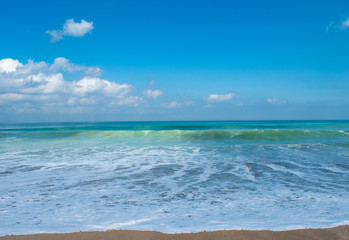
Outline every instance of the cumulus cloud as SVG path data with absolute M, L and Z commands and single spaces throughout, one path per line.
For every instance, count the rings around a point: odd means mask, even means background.
M 267 101 L 268 103 L 273 104 L 286 104 L 287 102 L 288 101 L 282 100 L 281 100 L 274 98 L 268 98 Z
M 59 71 L 61 70 L 66 71 L 71 73 L 74 72 L 84 72 L 85 74 L 86 75 L 93 76 L 97 77 L 101 75 L 101 69 L 98 67 L 88 67 L 80 65 L 75 64 L 71 62 L 67 59 L 63 57 L 59 57 L 55 59 L 53 64 L 50 66 L 50 70 L 53 71 Z
M 18 60 L 16 60 L 9 58 L 7 58 L 0 61 L 0 73 L 8 73 L 15 72 L 17 68 L 23 66 Z
M 142 97 L 132 96 L 133 86 L 103 79 L 95 76 L 100 74 L 99 68 L 93 67 L 87 67 L 71 63 L 68 59 L 62 58 L 56 58 L 53 64 L 42 62 L 35 62 L 30 60 L 24 65 L 17 60 L 11 59 L 4 59 L 0 61 L 0 104 L 4 106 L 9 103 L 16 104 L 20 107 L 25 105 L 26 103 L 30 103 L 38 109 L 46 107 L 64 106 L 77 108 L 81 105 L 108 106 L 136 106 L 142 101 Z M 65 76 L 79 71 L 83 76 L 75 80 L 66 81 Z
M 64 36 L 81 37 L 92 31 L 94 27 L 92 21 L 88 22 L 83 19 L 82 19 L 80 23 L 79 22 L 75 22 L 74 19 L 67 19 L 63 26 L 62 30 L 47 30 L 45 33 L 50 35 L 52 38 L 51 37 L 51 42 L 56 42 L 62 40 Z
M 227 101 L 232 99 L 234 98 L 238 98 L 238 95 L 234 93 L 230 93 L 223 95 L 213 94 L 209 95 L 209 98 L 208 96 L 207 101 L 212 103 L 217 102 Z
M 18 92 L 39 94 L 44 93 L 44 94 L 60 92 L 64 91 L 67 85 L 63 78 L 63 77 L 62 73 L 52 74 L 47 75 L 41 72 L 40 73 L 32 75 L 28 75 L 25 79 L 25 83 L 22 87 L 17 90 L 20 91 Z
M 164 93 L 160 90 L 154 90 L 148 89 L 143 91 L 143 95 L 144 95 L 148 98 L 156 99 Z
M 73 93 L 78 96 L 85 96 L 91 93 L 99 92 L 103 94 L 104 96 L 108 96 L 116 98 L 122 98 L 129 94 L 132 88 L 130 85 L 124 84 L 120 84 L 113 82 L 94 77 L 85 77 L 80 80 L 72 84 L 71 87 Z
M 98 67 L 88 67 L 80 65 L 75 64 L 71 62 L 67 59 L 62 57 L 59 57 L 55 59 L 53 64 L 50 66 L 50 70 L 53 71 L 65 71 L 70 73 L 77 72 L 82 72 L 86 75 L 88 76 L 92 76 L 96 77 L 100 76 L 102 72 L 100 68 Z

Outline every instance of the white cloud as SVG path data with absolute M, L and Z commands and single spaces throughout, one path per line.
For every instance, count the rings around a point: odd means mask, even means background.
M 85 96 L 90 93 L 92 93 L 99 92 L 104 94 L 105 95 L 110 96 L 116 98 L 121 98 L 125 96 L 132 90 L 132 86 L 130 85 L 124 84 L 120 84 L 113 82 L 112 82 L 98 78 L 92 77 L 85 77 L 83 78 L 77 82 L 72 84 L 72 90 L 75 95 L 81 96 Z
M 50 66 L 50 70 L 55 71 L 57 71 L 61 69 L 63 70 L 70 71 L 68 72 L 73 71 L 73 67 L 74 68 L 69 62 L 69 60 L 63 57 L 58 57 L 54 59 L 54 63 Z
M 102 89 L 102 92 L 106 95 L 116 98 L 123 98 L 127 96 L 133 89 L 134 88 L 130 85 L 124 84 L 120 84 L 113 82 L 105 80 L 100 80 L 103 82 L 104 86 Z
M 348 28 L 349 26 L 349 15 L 346 20 L 342 21 L 341 26 L 342 29 Z
M 349 16 L 347 17 L 343 20 L 339 22 L 337 22 L 331 21 L 326 27 L 326 32 L 330 32 L 328 31 L 332 28 L 344 30 L 344 29 L 349 28 Z
M 0 61 L 0 66 L 2 71 L 0 71 L 0 105 L 9 107 L 17 104 L 17 108 L 25 109 L 26 104 L 30 103 L 30 106 L 34 106 L 38 109 L 43 109 L 49 107 L 55 110 L 54 106 L 58 107 L 62 110 L 64 106 L 68 112 L 68 108 L 83 109 L 85 105 L 109 107 L 114 106 L 137 106 L 143 99 L 139 97 L 130 95 L 134 89 L 133 86 L 126 84 L 121 84 L 103 79 L 94 76 L 99 68 L 82 66 L 71 63 L 68 59 L 62 58 L 56 58 L 53 64 L 49 64 L 45 62 L 35 62 L 30 60 L 24 65 L 17 60 L 9 59 L 4 59 Z M 80 79 L 68 81 L 64 78 L 65 74 L 68 75 L 76 72 L 85 74 Z M 77 77 L 74 73 L 73 77 Z
M 172 108 L 187 107 L 192 106 L 196 104 L 194 101 L 189 101 L 181 102 L 173 101 L 169 103 L 163 105 L 163 107 L 168 108 Z
M 128 106 L 134 107 L 139 106 L 139 104 L 144 100 L 140 97 L 136 96 L 129 96 L 129 97 L 113 100 L 109 103 L 113 105 Z
M 29 59 L 27 64 L 20 66 L 14 73 L 14 75 L 18 76 L 22 76 L 32 74 L 36 74 L 43 71 L 47 71 L 48 69 L 49 64 L 43 61 L 39 62 L 36 62 L 30 59 Z
M 25 95 L 16 93 L 3 93 L 5 94 L 0 94 L 0 100 L 5 101 L 16 101 L 21 100 L 25 98 Z
M 41 101 L 57 98 L 57 95 L 33 95 L 29 94 L 13 93 L 3 93 L 5 94 L 0 94 L 0 100 L 3 102 L 13 102 L 25 100 L 30 101 Z
M 177 102 L 178 101 L 175 101 L 171 102 L 164 107 L 172 108 L 176 108 L 181 106 L 181 103 Z
M 286 104 L 287 102 L 288 101 L 282 100 L 281 100 L 274 98 L 268 98 L 267 101 L 268 103 L 273 104 Z
M 101 90 L 105 85 L 101 79 L 97 78 L 94 78 L 86 77 L 84 78 L 73 84 L 73 85 L 72 89 L 74 94 L 80 96 L 84 96 L 88 94 L 88 93 L 92 93 Z
M 83 98 L 78 101 L 82 104 L 88 105 L 92 105 L 96 103 L 96 101 L 94 97 L 86 98 L 88 97 L 84 98 Z
M 223 95 L 213 94 L 209 95 L 209 98 L 208 96 L 207 101 L 212 103 L 217 102 L 226 101 L 230 100 L 234 98 L 238 98 L 238 95 L 234 93 L 230 93 Z
M 18 67 L 22 66 L 22 65 L 18 60 L 10 59 L 12 58 L 7 58 L 0 61 L 0 73 L 8 73 L 15 72 Z
M 52 74 L 46 75 L 42 73 L 40 73 L 36 75 L 28 75 L 26 79 L 27 81 L 25 86 L 18 91 L 25 93 L 44 93 L 44 94 L 64 91 L 66 86 L 66 82 L 64 81 L 62 73 Z M 27 86 L 29 85 L 30 87 L 26 87 L 27 84 Z
M 52 37 L 50 41 L 53 43 L 53 42 L 57 42 L 63 39 L 63 32 L 58 30 L 47 30 L 45 33 L 50 35 Z
M 79 22 L 75 22 L 74 19 L 67 19 L 63 26 L 63 30 L 48 30 L 44 33 L 51 35 L 51 42 L 55 42 L 59 41 L 64 38 L 62 37 L 64 36 L 81 37 L 93 30 L 93 22 L 88 22 L 83 19 L 82 19 L 80 23 Z
M 83 72 L 86 74 L 85 75 L 97 77 L 101 75 L 101 71 L 100 68 L 96 67 L 88 67 L 80 65 L 74 64 L 67 59 L 63 57 L 59 57 L 55 59 L 53 64 L 50 66 L 50 70 L 53 71 L 59 71 L 61 70 L 72 73 L 75 72 Z
M 88 22 L 83 19 L 82 19 L 80 23 L 74 21 L 74 19 L 67 19 L 63 27 L 63 33 L 64 31 L 65 35 L 79 37 L 83 36 L 87 33 L 91 31 L 94 27 L 93 26 L 93 22 Z
M 143 95 L 144 95 L 148 98 L 156 99 L 164 93 L 160 90 L 154 90 L 148 89 L 143 91 Z

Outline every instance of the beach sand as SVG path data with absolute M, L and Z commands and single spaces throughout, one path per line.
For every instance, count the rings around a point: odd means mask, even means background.
M 191 233 L 185 233 L 169 234 L 153 231 L 121 230 L 98 231 L 88 232 L 77 232 L 71 233 L 49 234 L 21 235 L 2 236 L 0 240 L 64 240 L 68 239 L 77 240 L 177 240 L 181 239 L 186 240 L 242 240 L 349 240 L 349 225 L 339 226 L 340 227 L 317 229 L 301 229 L 285 231 L 274 231 L 262 230 L 258 231 L 248 230 L 227 230 Z

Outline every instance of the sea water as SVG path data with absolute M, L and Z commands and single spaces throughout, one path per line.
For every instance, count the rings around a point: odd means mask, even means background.
M 328 227 L 349 223 L 349 121 L 231 121 L 227 122 L 128 122 L 5 124 L 0 124 L 0 235 L 48 232 L 67 232 L 89 230 L 124 229 L 156 230 L 164 232 L 186 232 L 223 229 L 266 229 L 277 230 L 310 227 Z

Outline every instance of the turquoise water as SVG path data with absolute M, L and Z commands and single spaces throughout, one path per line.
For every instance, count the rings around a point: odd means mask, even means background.
M 223 229 L 272 229 L 276 230 L 305 227 L 328 227 L 349 222 L 349 121 L 218 121 L 214 122 L 119 122 L 0 124 L 0 235 L 45 232 L 66 232 L 84 230 L 103 230 L 113 228 L 157 230 L 167 232 L 182 232 Z

